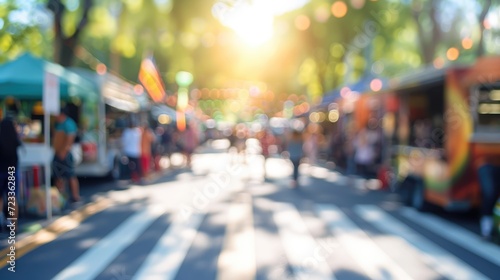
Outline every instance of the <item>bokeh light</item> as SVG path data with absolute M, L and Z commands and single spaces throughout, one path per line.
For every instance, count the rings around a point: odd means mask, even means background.
M 331 11 L 334 17 L 341 18 L 343 17 L 347 14 L 348 8 L 346 4 L 344 2 L 340 1 L 337 1 L 333 3 L 331 7 Z
M 376 92 L 381 90 L 383 85 L 382 81 L 379 79 L 373 79 L 370 84 L 370 88 L 371 90 Z
M 322 5 L 322 6 L 317 7 L 314 14 L 315 14 L 315 18 L 318 22 L 322 23 L 326 22 L 329 18 L 330 17 L 330 13 L 327 6 Z
M 340 114 L 339 114 L 338 110 L 331 110 L 330 112 L 329 110 L 328 116 L 328 120 L 333 123 L 337 122 L 339 119 Z
M 105 64 L 101 63 L 99 63 L 96 67 L 96 71 L 99 75 L 103 75 L 107 72 L 107 68 Z
M 299 15 L 295 20 L 295 25 L 297 29 L 302 31 L 307 30 L 310 26 L 310 20 L 307 16 L 303 15 Z
M 433 65 L 436 69 L 440 69 L 444 67 L 444 63 L 445 63 L 443 58 L 439 57 L 435 59 L 434 58 Z
M 351 0 L 351 4 L 353 8 L 358 9 L 359 9 L 363 8 L 365 4 L 365 0 Z
M 462 39 L 462 47 L 467 50 L 472 48 L 473 44 L 473 40 L 471 38 L 467 37 Z
M 451 48 L 449 48 L 446 54 L 447 58 L 451 61 L 455 61 L 459 57 L 460 53 L 458 49 L 453 47 Z
M 138 84 L 137 83 L 134 87 L 134 90 L 135 94 L 140 95 L 142 95 L 144 93 L 144 89 L 142 85 Z

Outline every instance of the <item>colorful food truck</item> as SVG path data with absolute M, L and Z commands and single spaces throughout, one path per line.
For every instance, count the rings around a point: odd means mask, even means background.
M 368 92 L 346 98 L 340 98 L 337 102 L 341 117 L 338 122 L 351 123 L 339 131 L 350 129 L 359 130 L 369 122 L 375 120 L 382 132 L 383 138 L 378 165 L 378 176 L 393 188 L 402 190 L 408 204 L 422 211 L 429 203 L 440 206 L 450 211 L 464 211 L 478 206 L 481 202 L 481 192 L 477 169 L 485 162 L 500 166 L 500 57 L 484 57 L 477 60 L 473 65 L 463 66 L 453 66 L 441 69 L 431 68 L 390 81 L 386 89 L 375 92 Z

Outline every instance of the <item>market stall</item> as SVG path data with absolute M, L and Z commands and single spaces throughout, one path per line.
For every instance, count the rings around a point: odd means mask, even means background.
M 43 103 L 44 89 L 46 82 L 47 73 L 56 78 L 58 89 L 59 99 L 45 100 L 45 104 L 51 104 L 70 105 L 71 110 L 70 117 L 74 119 L 79 128 L 84 127 L 89 130 L 95 130 L 97 121 L 97 106 L 98 96 L 92 85 L 76 74 L 68 71 L 63 67 L 26 53 L 11 61 L 0 66 L 0 106 L 3 114 L 14 108 L 15 119 L 20 128 L 19 135 L 24 145 L 18 150 L 21 170 L 29 170 L 34 166 L 38 168 L 42 166 L 46 167 L 43 175 L 47 194 L 49 191 L 50 165 L 53 155 L 52 149 L 45 139 L 50 137 L 44 137 L 45 133 L 49 133 L 53 120 L 47 116 Z M 33 187 L 39 187 L 40 182 L 31 180 L 30 185 L 22 184 L 18 187 L 20 192 L 26 192 Z M 47 216 L 51 216 L 51 207 L 47 207 Z M 48 199 L 46 205 L 50 205 Z

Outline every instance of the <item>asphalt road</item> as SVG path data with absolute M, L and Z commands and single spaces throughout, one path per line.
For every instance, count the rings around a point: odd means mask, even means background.
M 475 216 L 470 214 L 454 215 L 436 211 L 420 213 L 401 205 L 398 195 L 386 191 L 370 189 L 372 185 L 362 180 L 348 178 L 327 168 L 305 164 L 301 166 L 300 189 L 290 189 L 291 166 L 286 160 L 275 158 L 268 160 L 266 167 L 268 177 L 263 178 L 263 159 L 252 152 L 245 158 L 213 149 L 206 149 L 194 157 L 192 168 L 179 168 L 150 184 L 118 187 L 106 182 L 92 191 L 100 190 L 100 198 L 71 219 L 65 219 L 57 229 L 36 233 L 38 237 L 23 248 L 16 248 L 15 272 L 9 271 L 10 263 L 1 263 L 0 279 L 284 279 L 498 279 L 500 272 L 500 247 L 481 240 L 477 234 Z

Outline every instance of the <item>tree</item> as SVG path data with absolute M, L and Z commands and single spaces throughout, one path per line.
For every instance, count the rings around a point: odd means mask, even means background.
M 484 0 L 481 6 L 482 8 L 478 18 L 479 27 L 480 31 L 479 36 L 479 40 L 477 50 L 477 56 L 483 56 L 485 51 L 484 48 L 484 40 L 485 24 L 485 20 L 492 5 L 492 1 L 490 0 Z
M 64 66 L 71 66 L 74 58 L 74 52 L 77 45 L 78 45 L 80 36 L 88 22 L 88 15 L 93 2 L 92 0 L 83 0 L 83 6 L 79 9 L 80 17 L 75 19 L 75 22 L 65 21 L 65 17 L 68 17 L 77 13 L 76 11 L 70 12 L 62 2 L 61 0 L 49 0 L 46 7 L 54 13 L 54 32 L 55 36 L 54 41 L 54 61 Z M 63 23 L 67 23 L 71 27 L 73 23 L 75 28 L 64 28 Z

